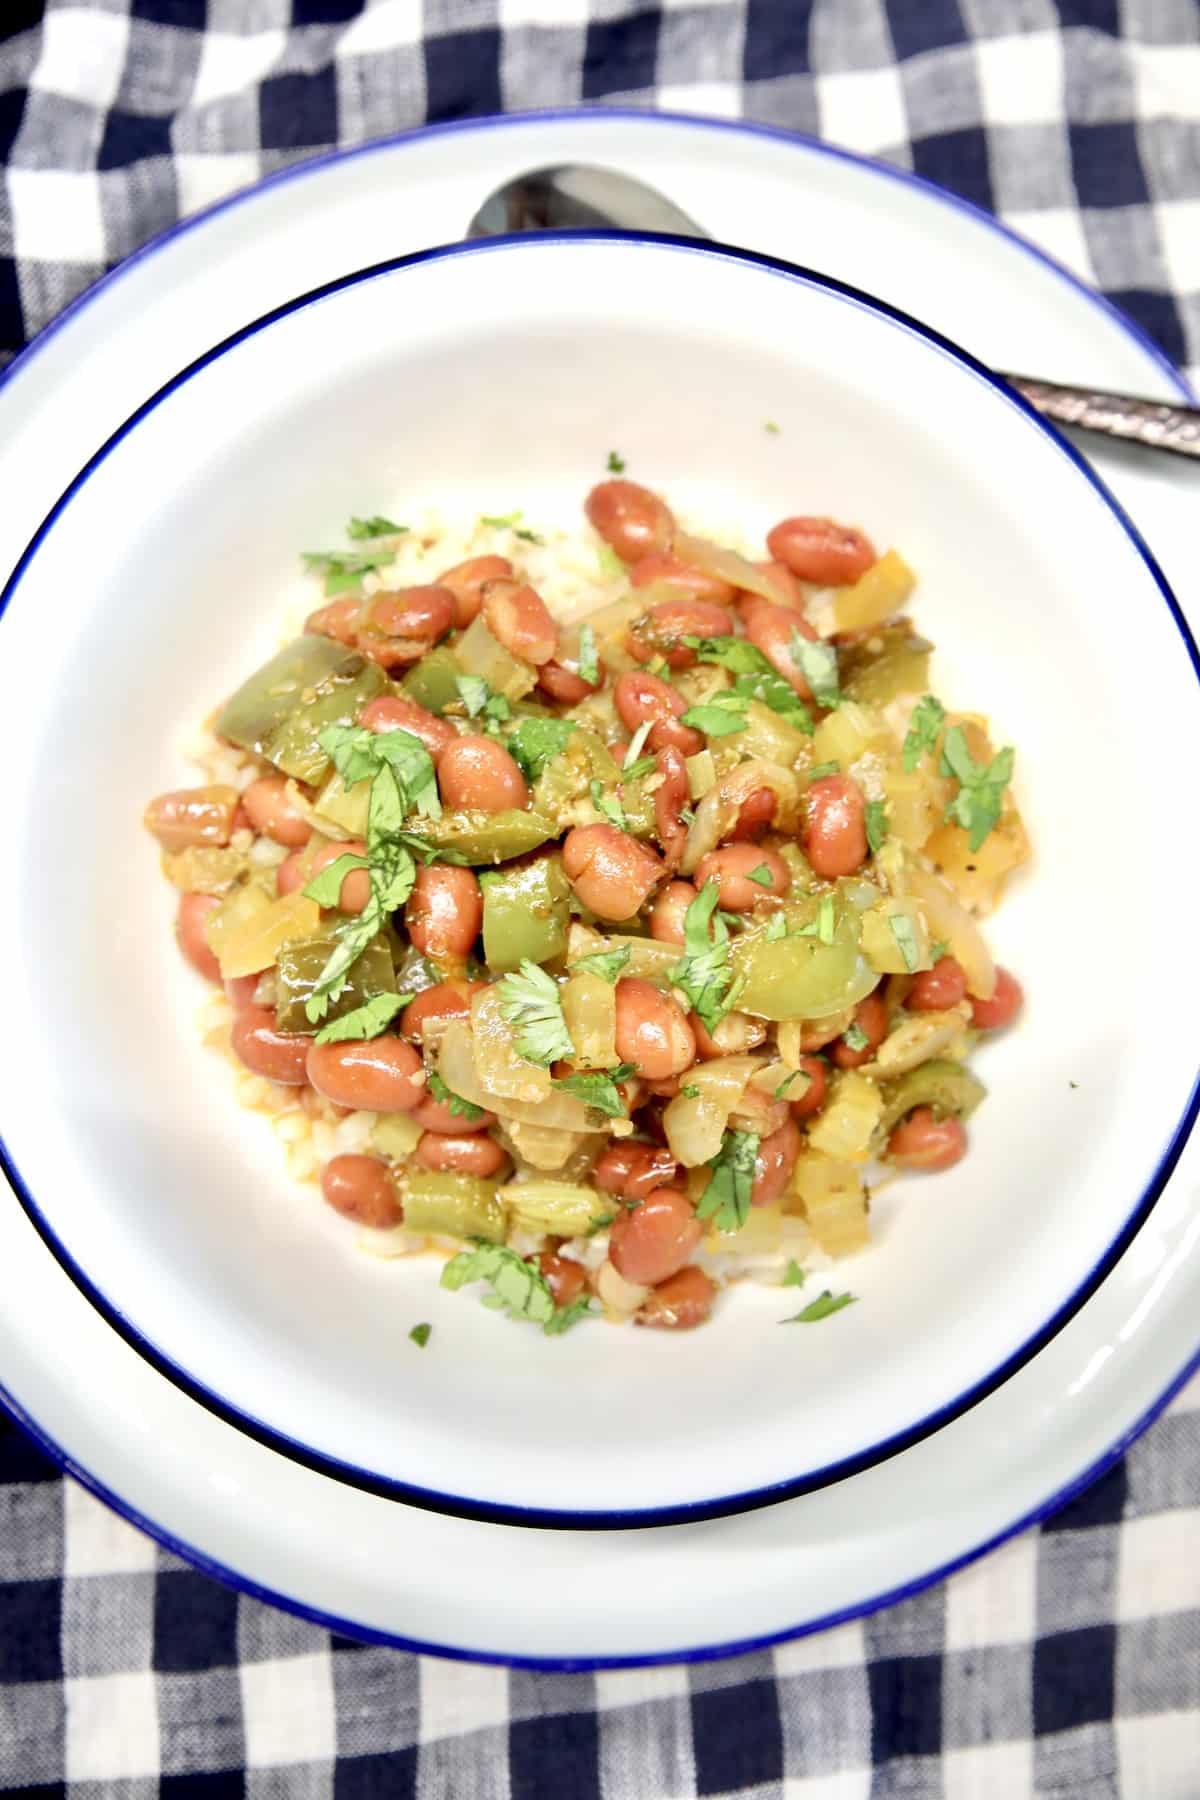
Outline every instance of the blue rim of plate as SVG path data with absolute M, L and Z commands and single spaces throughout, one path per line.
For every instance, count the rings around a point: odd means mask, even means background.
M 1144 1223 L 1176 1163 L 1200 1109 L 1200 1074 L 1197 1070 L 1186 1105 L 1147 1182 L 1107 1249 L 1048 1319 L 985 1377 L 904 1429 L 835 1462 L 768 1485 L 715 1497 L 643 1509 L 582 1511 L 525 1506 L 448 1493 L 385 1476 L 313 1448 L 248 1413 L 206 1385 L 145 1336 L 89 1276 L 58 1235 L 25 1182 L 0 1132 L 0 1162 L 29 1218 L 58 1262 L 107 1322 L 154 1368 L 205 1408 L 265 1446 L 312 1470 L 381 1497 L 487 1523 L 572 1531 L 634 1529 L 694 1522 L 754 1509 L 808 1493 L 873 1467 L 930 1436 L 1001 1386 L 1054 1337 L 1100 1285 Z M 775 258 L 668 234 L 592 231 L 523 234 L 432 248 L 351 272 L 280 305 L 222 340 L 175 374 L 123 421 L 74 477 L 38 527 L 0 593 L 0 623 L 44 539 L 106 458 L 157 408 L 209 366 L 286 318 L 366 283 L 395 278 L 423 265 L 502 254 L 535 255 L 556 244 L 643 247 L 740 265 L 835 298 L 904 331 L 990 389 L 1069 461 L 1126 533 L 1173 618 L 1196 680 L 1200 684 L 1200 654 L 1172 591 L 1139 533 L 1105 485 L 1073 447 L 995 373 L 938 333 L 889 304 L 846 284 Z

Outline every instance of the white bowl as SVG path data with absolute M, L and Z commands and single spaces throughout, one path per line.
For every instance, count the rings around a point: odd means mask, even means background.
M 676 242 L 604 238 L 501 241 L 429 253 L 340 281 L 239 334 L 178 377 L 104 446 L 40 530 L 4 596 L 0 673 L 10 855 L 0 897 L 11 1045 L 0 1110 L 8 1168 L 46 1239 L 120 1330 L 198 1397 L 289 1454 L 363 1485 L 447 1510 L 530 1523 L 646 1523 L 737 1510 L 832 1480 L 932 1431 L 1008 1375 L 1080 1305 L 1148 1212 L 1191 1124 L 1195 1067 L 1188 1009 L 1179 1007 L 1180 907 L 1197 873 L 1179 777 L 1200 751 L 1194 647 L 1144 545 L 1073 453 L 984 371 L 921 327 L 863 296 L 761 259 Z M 940 645 L 934 685 L 956 704 L 989 713 L 1018 751 L 1017 791 L 1037 848 L 1036 868 L 990 929 L 1031 996 L 1025 1023 L 978 1058 L 992 1094 L 972 1125 L 972 1154 L 950 1175 L 894 1183 L 874 1208 L 874 1247 L 843 1270 L 861 1303 L 814 1331 L 778 1332 L 786 1294 L 739 1288 L 704 1331 L 679 1337 L 590 1327 L 549 1342 L 437 1288 L 435 1264 L 373 1262 L 313 1193 L 290 1182 L 268 1126 L 235 1107 L 228 1070 L 200 1048 L 193 1018 L 201 992 L 171 943 L 171 899 L 138 824 L 146 795 L 189 778 L 176 739 L 272 647 L 298 549 L 335 540 L 349 513 L 430 504 L 571 523 L 610 449 L 695 513 L 739 517 L 752 533 L 795 509 L 854 517 L 918 568 L 917 618 Z M 425 1353 L 406 1341 L 417 1319 L 435 1325 Z

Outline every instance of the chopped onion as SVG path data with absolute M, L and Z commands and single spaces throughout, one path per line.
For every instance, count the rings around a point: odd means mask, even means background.
M 971 916 L 939 877 L 913 863 L 906 872 L 907 889 L 922 902 L 931 939 L 945 941 L 951 954 L 965 971 L 969 993 L 980 999 L 990 999 L 995 992 L 996 978 L 995 964 L 981 931 Z
M 671 548 L 680 561 L 735 588 L 753 593 L 775 604 L 782 604 L 781 593 L 761 570 L 740 554 L 700 537 L 678 531 Z
M 735 823 L 743 803 L 754 793 L 764 788 L 770 789 L 776 796 L 774 827 L 785 834 L 794 833 L 799 823 L 800 785 L 794 772 L 776 763 L 760 759 L 753 759 L 738 764 L 719 779 L 716 786 L 699 802 L 680 866 L 684 874 L 692 874 L 703 856 L 716 847 Z
M 514 1031 L 502 1013 L 499 993 L 496 986 L 490 986 L 473 998 L 470 1033 L 479 1080 L 491 1097 L 484 1103 L 490 1110 L 498 1110 L 492 1103 L 497 1098 L 510 1099 L 534 1106 L 549 1099 L 553 1091 L 548 1070 L 527 1062 L 516 1053 Z M 450 1086 L 468 1098 L 472 1097 L 447 1077 Z
M 663 1125 L 672 1154 L 687 1168 L 699 1167 L 717 1154 L 730 1116 L 736 1109 L 751 1076 L 767 1060 L 761 1056 L 741 1055 L 715 1059 L 695 1066 L 688 1072 L 687 1085 L 699 1091 L 693 1096 L 681 1093 L 670 1101 L 663 1114 Z
M 605 1261 L 597 1273 L 595 1284 L 597 1294 L 605 1308 L 614 1313 L 625 1315 L 634 1313 L 648 1297 L 652 1290 L 648 1287 L 626 1281 L 610 1261 Z
M 484 1079 L 476 1059 L 477 1043 L 471 1028 L 463 1020 L 452 1021 L 443 1037 L 438 1058 L 439 1073 L 448 1086 L 464 1099 L 496 1113 L 501 1119 L 556 1129 L 568 1133 L 608 1133 L 608 1121 L 598 1128 L 590 1126 L 588 1110 L 582 1101 L 567 1092 L 549 1087 L 544 1097 L 522 1100 L 498 1092 Z

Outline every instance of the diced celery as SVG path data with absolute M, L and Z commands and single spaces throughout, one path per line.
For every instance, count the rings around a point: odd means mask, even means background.
M 856 1070 L 838 1072 L 831 1083 L 829 1096 L 823 1109 L 809 1127 L 808 1138 L 811 1147 L 841 1162 L 865 1161 L 884 1108 L 884 1100 L 877 1086 Z

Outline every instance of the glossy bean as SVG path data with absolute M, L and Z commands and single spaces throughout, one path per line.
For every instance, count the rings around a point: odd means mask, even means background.
M 287 777 L 279 775 L 259 778 L 243 791 L 242 800 L 252 828 L 257 832 L 290 849 L 302 848 L 312 836 L 312 828 L 293 796 L 289 794 Z
M 653 796 L 656 829 L 668 868 L 676 868 L 685 851 L 689 831 L 681 815 L 690 802 L 690 788 L 684 757 L 675 746 L 667 746 L 657 752 L 656 773 L 662 779 Z
M 538 687 L 547 698 L 556 703 L 566 706 L 578 705 L 590 695 L 598 691 L 602 683 L 585 681 L 575 668 L 553 658 L 540 666 L 538 674 Z
M 775 793 L 770 788 L 760 788 L 751 792 L 740 807 L 735 824 L 726 834 L 726 842 L 757 842 L 773 821 L 777 803 Z
M 239 797 L 236 789 L 223 783 L 166 792 L 153 799 L 144 814 L 144 823 L 165 852 L 172 853 L 195 847 L 224 847 L 229 844 Z
M 282 895 L 300 888 L 343 855 L 365 856 L 366 845 L 361 839 L 324 843 L 308 860 L 307 873 L 301 868 L 299 853 L 294 853 L 278 866 L 276 877 L 277 892 Z M 343 879 L 339 892 L 338 909 L 349 914 L 360 914 L 370 900 L 370 879 L 366 869 L 351 870 Z
M 695 1012 L 688 1014 L 695 1037 L 698 1057 L 704 1061 L 751 1052 L 766 1040 L 767 1024 L 747 1014 L 735 1011 L 726 1015 L 711 1032 Z
M 881 990 L 877 989 L 856 1005 L 853 1023 L 867 1039 L 866 1045 L 854 1050 L 842 1035 L 830 1048 L 831 1059 L 839 1069 L 854 1069 L 872 1060 L 876 1050 L 887 1034 L 888 1010 Z
M 658 1329 L 681 1330 L 692 1329 L 706 1322 L 710 1315 L 718 1289 L 709 1276 L 696 1265 L 689 1265 L 658 1285 L 634 1315 L 634 1325 Z
M 972 1024 L 978 1028 L 985 1030 L 999 1030 L 1010 1024 L 1022 1007 L 1024 999 L 1023 990 L 1019 982 L 1007 969 L 997 967 L 995 992 L 988 1001 L 972 997 Z
M 423 1042 L 428 1028 L 438 1021 L 447 1021 L 451 1019 L 470 1019 L 472 996 L 489 984 L 484 982 L 454 979 L 436 984 L 416 996 L 403 1011 L 400 1022 L 400 1030 L 403 1036 Z
M 865 860 L 868 848 L 865 823 L 865 797 L 857 782 L 848 775 L 836 774 L 820 778 L 809 786 L 804 797 L 804 820 L 801 837 L 801 845 L 814 873 L 823 879 L 832 880 L 854 874 Z
M 640 1205 L 620 1213 L 610 1228 L 609 1259 L 625 1280 L 638 1285 L 654 1286 L 670 1278 L 688 1262 L 702 1237 L 704 1229 L 683 1191 L 669 1187 L 655 1189 Z
M 403 666 L 419 660 L 435 642 L 452 627 L 455 617 L 455 598 L 448 590 L 435 584 L 378 592 L 367 602 L 357 629 L 356 642 L 361 652 L 386 669 Z
M 538 1268 L 550 1287 L 557 1308 L 561 1308 L 569 1305 L 582 1294 L 585 1283 L 585 1273 L 581 1265 L 552 1251 L 542 1251 L 538 1258 Z
M 651 1145 L 624 1141 L 611 1143 L 598 1159 L 591 1172 L 590 1181 L 600 1191 L 619 1196 L 624 1196 L 626 1184 L 634 1170 L 641 1166 L 641 1160 L 651 1152 Z
M 635 977 L 626 977 L 617 982 L 615 993 L 615 1048 L 622 1061 L 632 1063 L 648 1080 L 657 1080 L 681 1073 L 694 1062 L 696 1053 L 694 1036 L 686 1014 L 678 1002 L 648 981 Z
M 889 1159 L 904 1168 L 915 1171 L 938 1172 L 951 1167 L 963 1158 L 967 1147 L 967 1134 L 961 1120 L 951 1115 L 939 1119 L 929 1107 L 921 1107 L 914 1110 L 894 1128 L 889 1138 L 886 1152 Z
M 630 654 L 643 664 L 661 656 L 672 670 L 678 671 L 694 667 L 697 661 L 697 651 L 683 640 L 689 636 L 709 637 L 732 634 L 734 617 L 726 607 L 706 601 L 681 599 L 656 602 L 634 620 L 627 632 L 626 645 Z
M 710 879 L 718 881 L 720 909 L 735 912 L 748 911 L 768 896 L 783 897 L 791 887 L 791 875 L 784 861 L 774 852 L 749 843 L 733 843 L 704 855 L 696 867 L 694 880 L 700 890 Z
M 437 863 L 419 869 L 404 911 L 405 927 L 412 944 L 423 954 L 438 963 L 465 959 L 479 933 L 482 917 L 482 896 L 479 882 L 472 869 Z
M 563 842 L 563 868 L 580 902 L 599 917 L 609 921 L 625 921 L 634 917 L 665 871 L 662 861 L 653 851 L 613 825 L 605 823 L 573 828 Z
M 427 1130 L 418 1142 L 414 1155 L 417 1161 L 426 1169 L 450 1171 L 486 1179 L 496 1176 L 506 1166 L 508 1159 L 502 1147 L 488 1136 L 474 1133 L 457 1135 Z M 414 1116 L 421 1123 L 421 1108 Z
M 623 561 L 631 563 L 650 553 L 668 550 L 675 534 L 675 522 L 669 507 L 659 497 L 637 483 L 621 480 L 612 480 L 597 484 L 586 497 L 585 512 L 594 529 Z
M 321 1170 L 321 1188 L 324 1199 L 339 1214 L 364 1226 L 379 1229 L 394 1227 L 402 1222 L 403 1210 L 388 1165 L 379 1158 L 363 1154 L 347 1153 L 333 1157 Z
M 786 1091 L 793 1117 L 799 1119 L 813 1116 L 822 1109 L 827 1095 L 828 1075 L 826 1064 L 816 1056 L 804 1055 L 799 1058 L 799 1068 L 809 1078 L 806 1084 L 798 1081 L 790 1085 Z
M 801 1147 L 801 1134 L 792 1119 L 788 1116 L 779 1128 L 761 1139 L 755 1163 L 755 1175 L 751 1193 L 751 1205 L 756 1206 L 772 1205 L 781 1197 L 787 1187 Z
M 440 754 L 437 761 L 437 774 L 442 800 L 448 808 L 493 813 L 513 809 L 525 809 L 529 803 L 529 789 L 519 766 L 503 746 L 487 736 L 464 733 Z
M 878 559 L 869 538 L 856 528 L 842 525 L 827 517 L 792 516 L 783 520 L 768 533 L 767 546 L 772 557 L 784 563 L 799 579 L 824 587 L 854 583 Z
M 221 903 L 218 897 L 197 893 L 185 893 L 180 896 L 176 919 L 176 934 L 180 949 L 186 961 L 200 974 L 210 981 L 218 983 L 221 979 L 219 962 L 208 944 L 204 924 Z
M 428 1096 L 421 1057 L 413 1047 L 398 1037 L 388 1035 L 365 1041 L 332 1042 L 312 1045 L 307 1054 L 306 1069 L 308 1082 L 328 1099 L 353 1110 L 384 1112 L 410 1112 Z
M 685 941 L 685 917 L 688 906 L 698 897 L 697 890 L 691 883 L 683 880 L 674 880 L 662 889 L 655 899 L 649 920 L 651 936 L 658 941 L 683 945 Z
M 455 1111 L 452 1103 L 435 1098 L 431 1092 L 412 1112 L 413 1120 L 429 1133 L 459 1137 L 468 1137 L 488 1130 L 496 1121 L 496 1114 L 481 1109 L 472 1115 L 464 1116 L 462 1111 Z
M 400 729 L 418 738 L 435 759 L 455 740 L 458 734 L 450 723 L 437 717 L 415 702 L 397 696 L 381 695 L 367 703 L 359 715 L 359 724 L 378 734 Z
M 310 614 L 305 622 L 304 630 L 306 634 L 322 635 L 349 646 L 355 644 L 359 616 L 362 605 L 361 597 L 355 595 L 334 600 Z
M 788 606 L 776 605 L 760 599 L 746 601 L 742 608 L 742 617 L 746 636 L 802 698 L 811 699 L 811 689 L 793 655 L 794 638 L 798 636 L 809 641 L 816 640 L 816 633 L 803 614 Z
M 509 579 L 496 579 L 485 583 L 482 590 L 482 613 L 489 631 L 511 655 L 536 665 L 542 665 L 553 659 L 557 645 L 557 626 L 544 602 L 532 586 Z
M 251 1003 L 236 1014 L 231 1031 L 231 1047 L 242 1063 L 256 1074 L 283 1085 L 303 1085 L 306 1079 L 306 1060 L 313 1042 L 312 1036 L 282 1033 L 276 1028 L 275 1012 Z
M 640 670 L 623 672 L 614 683 L 613 698 L 615 709 L 626 729 L 632 734 L 644 723 L 651 722 L 651 728 L 646 740 L 646 748 L 653 754 L 666 747 L 676 747 L 686 757 L 696 754 L 705 747 L 702 733 L 680 723 L 680 715 L 688 709 L 688 703 L 678 691 L 661 678 Z
M 483 586 L 490 581 L 513 578 L 512 563 L 506 558 L 496 555 L 486 555 L 468 559 L 451 567 L 438 577 L 438 584 L 452 593 L 455 604 L 455 624 L 463 629 L 474 620 L 481 608 Z
M 786 564 L 776 559 L 758 562 L 756 566 L 776 591 L 779 604 L 797 609 L 802 608 L 805 602 L 805 594 L 800 582 Z
M 911 1011 L 943 1011 L 958 1005 L 966 996 L 966 976 L 960 964 L 953 957 L 946 955 L 939 958 L 931 969 L 918 972 L 913 978 L 904 1002 L 906 1008 Z
M 255 998 L 261 977 L 257 973 L 239 977 L 227 978 L 223 984 L 226 996 L 235 1014 L 241 1012 L 245 1007 L 256 1003 Z
M 672 552 L 655 551 L 637 560 L 629 570 L 630 586 L 635 589 L 653 588 L 656 599 L 711 602 L 726 607 L 733 601 L 735 590 L 732 585 L 719 577 L 688 564 Z

